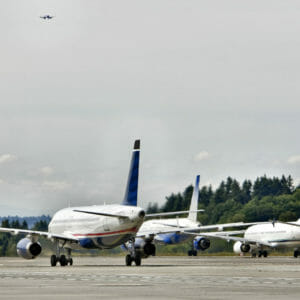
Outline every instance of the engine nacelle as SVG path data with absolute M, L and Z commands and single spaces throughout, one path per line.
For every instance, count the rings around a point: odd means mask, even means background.
M 136 238 L 134 245 L 135 251 L 143 252 L 142 253 L 144 257 L 146 257 L 151 256 L 149 255 L 155 256 L 156 250 L 156 248 L 154 244 L 150 241 L 145 241 L 145 240 L 140 238 Z
M 245 253 L 249 252 L 251 248 L 252 247 L 248 244 L 245 244 L 239 241 L 238 241 L 234 243 L 233 247 L 233 251 L 238 254 Z
M 36 257 L 41 253 L 42 249 L 41 245 L 37 242 L 33 242 L 29 239 L 28 238 L 24 238 L 20 240 L 17 245 L 17 254 L 25 259 L 33 259 Z
M 203 251 L 209 248 L 210 246 L 210 240 L 204 237 L 196 237 L 194 240 L 194 248 L 198 250 L 202 250 Z
M 156 248 L 154 244 L 150 242 L 146 242 L 143 248 L 144 254 L 148 256 L 150 255 L 155 256 L 156 252 Z

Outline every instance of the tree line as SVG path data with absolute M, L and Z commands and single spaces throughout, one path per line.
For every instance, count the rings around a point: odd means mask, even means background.
M 204 212 L 198 214 L 198 220 L 203 224 L 207 224 L 239 222 L 247 222 L 268 221 L 274 219 L 284 221 L 294 221 L 300 218 L 300 185 L 295 187 L 291 176 L 285 177 L 284 174 L 281 178 L 275 177 L 269 178 L 266 176 L 259 177 L 253 182 L 250 180 L 245 180 L 241 183 L 230 177 L 220 183 L 216 189 L 213 189 L 211 185 L 207 186 L 202 186 L 199 192 L 199 209 L 204 209 Z M 189 210 L 190 203 L 194 187 L 190 185 L 181 192 L 167 196 L 164 204 L 160 206 L 156 203 L 150 203 L 147 208 L 147 213 L 167 212 L 172 211 Z M 13 236 L 7 233 L 0 233 L 0 256 L 16 255 L 16 244 L 23 236 L 19 235 Z M 20 222 L 18 219 L 2 219 L 1 227 L 13 228 L 28 229 L 28 225 L 25 219 Z M 49 220 L 42 219 L 36 222 L 30 229 L 40 231 L 47 231 Z M 225 247 L 230 248 L 220 241 L 213 244 L 219 244 L 220 251 Z M 211 251 L 217 250 L 215 246 Z
M 294 188 L 292 176 L 285 177 L 283 174 L 281 178 L 275 177 L 269 178 L 265 175 L 257 178 L 253 183 L 251 180 L 245 180 L 241 183 L 230 177 L 220 183 L 214 191 L 211 185 L 201 187 L 199 194 L 199 208 L 205 209 L 205 213 L 199 213 L 198 218 L 201 223 L 206 224 L 237 222 L 245 222 L 268 221 L 274 219 L 284 221 L 292 221 L 300 218 L 300 186 Z M 166 198 L 165 202 L 161 207 L 156 203 L 150 203 L 147 208 L 147 213 L 166 212 L 171 211 L 188 210 L 193 192 L 193 186 L 189 185 L 182 193 L 172 194 Z

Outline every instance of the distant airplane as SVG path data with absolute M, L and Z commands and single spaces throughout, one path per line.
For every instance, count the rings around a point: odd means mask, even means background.
M 40 18 L 45 19 L 43 20 L 50 19 L 54 18 L 54 16 L 48 15 L 47 15 L 43 15 L 45 16 L 40 16 Z
M 262 224 L 258 224 L 250 227 L 246 230 L 245 229 L 244 237 L 226 236 L 219 233 L 217 236 L 212 233 L 206 233 L 205 236 L 209 237 L 209 236 L 218 238 L 223 239 L 229 241 L 235 241 L 233 248 L 234 252 L 238 254 L 250 252 L 253 258 L 257 255 L 260 257 L 268 257 L 268 250 L 277 249 L 283 249 L 294 248 L 294 258 L 298 257 L 300 254 L 300 218 L 297 222 L 285 222 L 275 221 Z
M 202 235 L 202 230 L 223 230 L 224 228 L 237 227 L 246 227 L 257 223 L 242 223 L 244 222 L 223 224 L 203 225 L 197 221 L 197 212 L 204 210 L 198 208 L 200 175 L 197 175 L 189 211 L 170 212 L 153 214 L 147 214 L 146 217 L 159 217 L 189 213 L 187 218 L 173 218 L 148 220 L 144 222 L 137 233 L 134 243 L 125 243 L 122 247 L 123 249 L 128 251 L 129 253 L 126 257 L 126 264 L 131 265 L 135 258 L 139 257 L 138 261 L 142 258 L 146 258 L 150 256 L 155 256 L 156 252 L 156 248 L 155 244 L 162 244 L 164 245 L 177 244 L 194 240 L 193 241 L 193 249 L 188 251 L 188 256 L 197 256 L 197 250 L 204 251 L 210 247 L 210 239 L 207 237 Z M 226 234 L 239 234 L 242 232 L 238 232 L 226 232 Z
M 72 265 L 73 261 L 71 254 L 72 249 L 108 249 L 116 247 L 134 238 L 144 219 L 145 215 L 145 211 L 137 206 L 139 166 L 140 141 L 136 140 L 134 145 L 125 195 L 121 205 L 100 205 L 80 207 L 71 207 L 62 209 L 55 213 L 49 225 L 49 231 L 45 232 L 12 228 L 0 228 L 0 232 L 5 232 L 13 234 L 26 234 L 26 237 L 20 240 L 17 245 L 17 254 L 26 259 L 33 259 L 41 253 L 42 248 L 37 239 L 41 236 L 48 238 L 55 244 L 56 252 L 51 257 L 51 266 L 55 266 L 59 262 L 61 266 Z M 67 257 L 62 253 L 65 248 L 67 251 Z

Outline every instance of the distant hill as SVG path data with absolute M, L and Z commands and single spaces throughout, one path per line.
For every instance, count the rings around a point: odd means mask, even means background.
M 29 229 L 33 227 L 35 223 L 41 221 L 45 221 L 48 223 L 50 222 L 51 218 L 49 215 L 44 215 L 40 216 L 31 216 L 27 217 L 11 216 L 6 216 L 0 217 L 0 225 L 2 222 L 2 220 L 7 220 L 8 218 L 10 225 L 13 221 L 17 221 L 18 220 L 21 225 L 24 220 L 27 222 L 28 226 Z

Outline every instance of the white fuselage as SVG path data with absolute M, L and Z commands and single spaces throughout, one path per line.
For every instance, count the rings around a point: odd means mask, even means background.
M 279 248 L 300 247 L 300 227 L 295 226 L 287 224 L 279 223 L 271 224 L 265 224 L 255 225 L 248 228 L 245 233 L 244 236 L 245 239 L 254 240 L 261 241 L 259 242 L 271 244 L 273 248 Z M 294 224 L 299 224 L 298 221 Z
M 158 219 L 145 221 L 142 225 L 139 230 L 138 235 L 144 235 L 149 238 L 151 238 L 151 234 L 155 242 L 166 244 L 175 244 L 188 241 L 186 240 L 192 240 L 193 236 L 185 234 L 178 234 L 174 232 L 170 233 L 161 233 L 164 232 L 173 231 L 177 227 L 181 229 L 183 228 L 188 230 L 190 228 L 196 229 L 194 228 L 200 225 L 198 222 L 194 222 L 186 218 L 170 218 L 168 219 Z
M 66 208 L 58 211 L 53 217 L 49 225 L 49 232 L 55 234 L 61 234 L 71 238 L 75 238 L 79 240 L 79 244 L 73 243 L 69 243 L 68 247 L 75 249 L 80 248 L 87 248 L 91 249 L 96 248 L 106 249 L 115 247 L 122 244 L 135 236 L 143 221 L 140 212 L 143 211 L 141 208 L 133 206 L 115 205 L 106 205 L 98 206 L 94 206 L 78 207 Z M 103 213 L 127 216 L 129 218 L 122 218 L 77 212 L 73 210 L 77 210 Z

